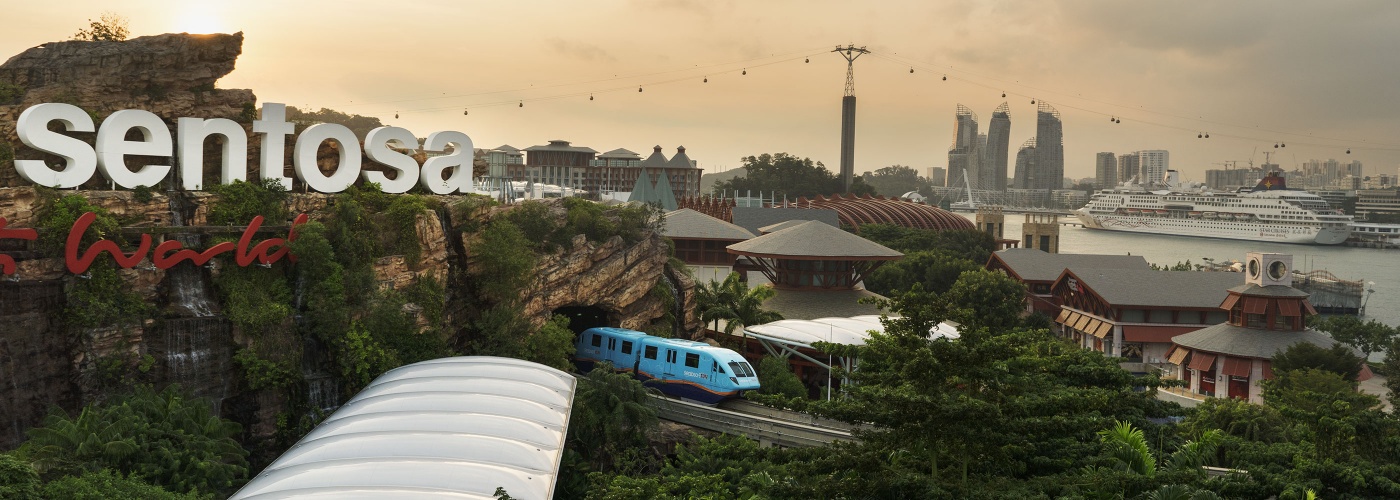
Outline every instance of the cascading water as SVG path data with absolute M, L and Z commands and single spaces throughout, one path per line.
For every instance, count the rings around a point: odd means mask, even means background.
M 175 314 L 182 317 L 211 317 L 216 315 L 217 308 L 209 296 L 203 269 L 189 262 L 182 262 L 167 271 L 167 275 L 170 292 L 170 303 L 176 309 Z M 171 213 L 171 226 L 185 226 L 186 217 L 185 212 L 191 208 L 182 196 L 172 192 L 168 199 Z M 190 233 L 178 233 L 171 236 L 187 248 L 202 248 L 201 235 Z
M 217 413 L 228 391 L 232 349 L 230 325 L 218 313 L 217 304 L 211 299 L 205 269 L 190 262 L 183 262 L 167 270 L 166 275 L 170 308 L 164 329 L 164 361 L 168 381 L 180 384 L 191 394 L 209 399 Z M 169 192 L 171 226 L 177 227 L 184 226 L 195 206 L 178 193 Z M 187 248 L 203 248 L 201 235 L 193 233 L 177 233 L 171 236 Z

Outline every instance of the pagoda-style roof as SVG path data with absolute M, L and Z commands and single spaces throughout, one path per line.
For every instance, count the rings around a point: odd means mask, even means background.
M 840 226 L 840 217 L 838 211 L 827 209 L 819 209 L 771 207 L 752 207 L 736 206 L 731 209 L 732 222 L 756 234 L 760 234 L 764 232 L 762 228 L 789 221 L 798 221 L 802 222 L 814 220 L 821 221 L 836 228 Z
M 519 153 L 521 150 L 507 144 L 492 149 L 509 153 Z
M 791 227 L 728 246 L 729 253 L 759 257 L 805 260 L 895 260 L 903 257 L 902 253 L 819 221 L 808 221 Z
M 1191 349 L 1235 356 L 1263 359 L 1270 359 L 1276 354 L 1299 342 L 1307 342 L 1323 348 L 1329 349 L 1337 342 L 1325 333 L 1309 329 L 1299 330 L 1274 330 L 1242 327 L 1226 323 L 1222 323 L 1173 337 L 1172 341 L 1176 344 Z
M 681 209 L 665 214 L 665 221 L 662 232 L 664 236 L 672 238 L 704 239 L 742 241 L 753 238 L 754 234 L 743 228 L 733 224 L 690 209 Z
M 1054 281 L 1068 268 L 1079 270 L 1109 269 L 1118 270 L 1150 270 L 1150 266 L 1143 256 L 1123 255 L 1066 254 L 1051 254 L 1038 249 L 1022 248 L 1012 248 L 995 252 L 990 259 L 999 260 L 1022 281 Z
M 658 145 L 654 147 L 653 153 L 640 163 L 640 167 L 651 168 L 666 168 L 668 160 L 662 152 L 662 147 Z
M 810 221 L 806 220 L 790 220 L 762 227 L 759 228 L 759 234 L 766 234 L 775 232 L 795 226 Z

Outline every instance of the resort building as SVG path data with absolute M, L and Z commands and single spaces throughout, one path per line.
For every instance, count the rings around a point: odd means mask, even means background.
M 675 256 L 686 264 L 692 271 L 698 281 L 721 281 L 732 272 L 737 255 L 729 253 L 726 249 L 730 245 L 754 238 L 753 233 L 732 223 L 726 222 L 693 210 L 682 209 L 666 213 L 662 234 L 674 242 Z
M 737 256 L 734 269 L 746 275 L 752 270 L 756 276 L 750 278 L 751 286 L 761 285 L 760 279 L 777 287 L 777 295 L 766 302 L 763 307 L 778 312 L 788 319 L 813 319 L 832 316 L 853 316 L 881 314 L 874 305 L 858 303 L 860 299 L 881 296 L 863 289 L 863 278 L 886 262 L 903 258 L 903 254 L 820 221 L 807 221 L 727 247 L 727 251 Z
M 507 145 L 495 149 L 502 152 L 507 175 L 513 180 L 554 185 L 578 191 L 580 195 L 594 197 L 606 193 L 632 191 L 643 171 L 649 174 L 649 186 L 668 186 L 674 199 L 698 196 L 700 179 L 702 172 L 686 153 L 683 146 L 677 148 L 676 155 L 668 159 L 662 152 L 661 146 L 655 146 L 651 155 L 644 159 L 637 153 L 624 149 L 616 149 L 600 154 L 592 148 L 571 145 L 570 141 L 552 140 L 547 144 L 525 148 L 523 161 L 519 160 L 520 151 Z
M 1317 314 L 1306 293 L 1292 287 L 1292 259 L 1290 255 L 1251 252 L 1247 256 L 1244 275 L 1245 283 L 1228 289 L 1228 294 L 1218 306 L 1219 314 L 1227 315 L 1228 321 L 1171 338 L 1174 345 L 1168 357 L 1178 379 L 1188 381 L 1190 392 L 1204 396 L 1244 399 L 1254 403 L 1262 403 L 1261 381 L 1273 378 L 1272 357 L 1297 343 L 1309 343 L 1329 349 L 1336 343 L 1328 334 L 1305 327 L 1306 317 Z M 1360 380 L 1368 379 L 1373 375 L 1363 362 Z M 1234 273 L 1219 273 L 1239 280 Z
M 985 267 L 990 270 L 999 270 L 1024 284 L 1027 289 L 1026 313 L 1040 312 L 1055 319 L 1060 313 L 1060 304 L 1052 294 L 1052 286 L 1065 270 L 1071 268 L 1083 271 L 1106 270 L 1151 270 L 1144 257 L 1127 255 L 1055 254 L 1032 248 L 1010 248 L 993 253 Z

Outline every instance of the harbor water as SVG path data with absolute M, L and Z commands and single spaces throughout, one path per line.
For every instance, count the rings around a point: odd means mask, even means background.
M 1373 319 L 1391 326 L 1400 326 L 1400 250 L 1390 250 L 1341 246 L 1300 245 L 1264 242 L 1119 232 L 1089 229 L 1077 226 L 1063 225 L 1060 230 L 1060 252 L 1078 254 L 1122 254 L 1141 255 L 1151 264 L 1170 265 L 1189 260 L 1193 264 L 1203 264 L 1206 258 L 1221 262 L 1236 260 L 1243 261 L 1247 252 L 1269 252 L 1293 255 L 1294 268 L 1301 271 L 1326 270 L 1343 280 L 1360 280 L 1366 282 L 1366 288 L 1373 291 L 1366 299 L 1365 319 Z M 1021 240 L 1021 227 L 1026 215 L 1007 213 L 1005 217 L 1004 238 Z M 975 217 L 969 213 L 958 213 L 971 220 Z

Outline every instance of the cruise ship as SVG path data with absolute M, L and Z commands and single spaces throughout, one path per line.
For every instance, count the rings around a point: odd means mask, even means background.
M 1087 205 L 1076 212 L 1076 216 L 1087 228 L 1118 231 L 1302 244 L 1336 245 L 1346 241 L 1351 232 L 1352 217 L 1332 208 L 1319 196 L 1299 190 L 1288 190 L 1284 178 L 1271 173 L 1252 189 L 1231 193 L 1212 192 L 1204 189 L 1181 189 L 1174 171 L 1168 171 L 1165 181 L 1166 189 L 1152 190 L 1147 187 L 1131 184 L 1095 193 Z

